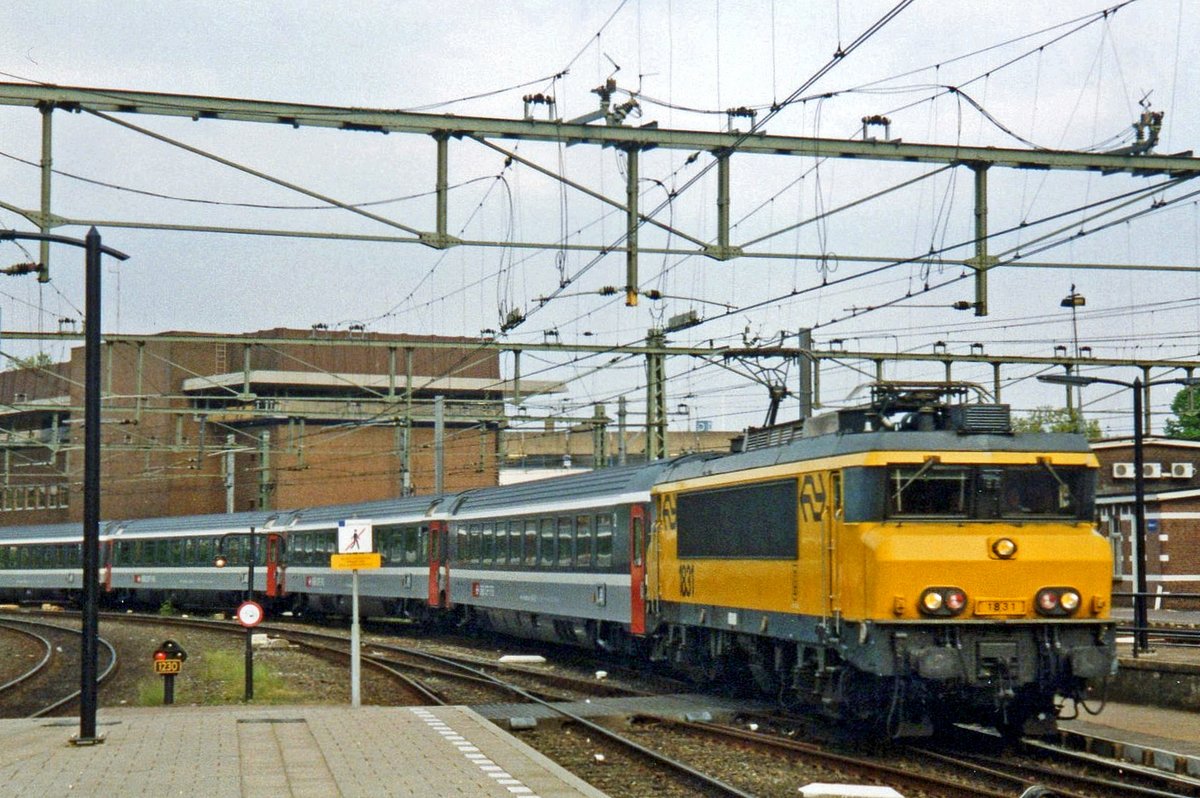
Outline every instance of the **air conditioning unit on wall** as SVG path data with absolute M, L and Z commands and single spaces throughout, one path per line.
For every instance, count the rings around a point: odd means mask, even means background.
M 1162 477 L 1162 465 L 1159 463 L 1143 463 L 1143 476 L 1147 479 L 1157 479 Z
M 1134 467 L 1133 463 L 1120 462 L 1112 463 L 1112 474 L 1114 479 L 1133 479 L 1135 475 Z
M 1172 478 L 1189 479 L 1193 477 L 1195 472 L 1195 468 L 1193 463 L 1172 463 L 1170 467 L 1170 475 Z

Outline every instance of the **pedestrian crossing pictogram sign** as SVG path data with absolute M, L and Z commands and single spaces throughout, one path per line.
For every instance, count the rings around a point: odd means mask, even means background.
M 372 524 L 369 520 L 350 519 L 339 522 L 338 532 L 338 554 L 361 554 L 373 552 L 373 529 Z

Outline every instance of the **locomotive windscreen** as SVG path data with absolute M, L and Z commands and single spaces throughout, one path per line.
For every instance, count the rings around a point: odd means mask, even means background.
M 794 478 L 772 482 L 683 493 L 677 496 L 678 557 L 683 558 L 794 559 L 798 556 L 797 508 L 797 482 Z

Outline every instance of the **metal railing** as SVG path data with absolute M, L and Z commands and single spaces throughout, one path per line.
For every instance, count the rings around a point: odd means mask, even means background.
M 1140 627 L 1136 622 L 1117 625 L 1117 633 L 1133 634 L 1132 654 L 1136 659 L 1140 653 L 1150 652 L 1149 638 L 1153 634 L 1161 645 L 1195 646 L 1200 645 L 1200 625 L 1192 628 L 1164 623 L 1161 616 L 1156 620 L 1148 617 L 1149 611 L 1158 612 L 1167 609 L 1166 604 L 1187 603 L 1179 610 L 1196 612 L 1200 617 L 1200 593 L 1162 593 L 1112 592 L 1114 608 L 1121 599 L 1128 599 L 1135 611 L 1134 618 L 1139 617 L 1135 607 L 1140 600 L 1150 608 L 1143 616 L 1148 618 L 1146 625 Z

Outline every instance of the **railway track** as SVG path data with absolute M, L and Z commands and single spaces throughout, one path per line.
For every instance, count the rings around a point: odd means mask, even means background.
M 603 681 L 534 667 L 498 663 L 493 659 L 437 651 L 377 639 L 363 643 L 363 665 L 385 673 L 407 692 L 400 704 L 481 704 L 502 700 L 544 705 L 561 716 L 568 727 L 585 737 L 601 761 L 635 761 L 651 778 L 686 786 L 704 795 L 733 796 L 762 794 L 728 776 L 725 766 L 714 763 L 714 742 L 727 749 L 720 759 L 737 759 L 741 750 L 782 760 L 781 770 L 794 771 L 801 767 L 833 774 L 831 779 L 886 784 L 930 796 L 973 796 L 1007 798 L 1022 795 L 1052 794 L 1072 798 L 1126 795 L 1165 798 L 1172 796 L 1200 796 L 1200 782 L 1160 773 L 1136 774 L 1128 763 L 1087 755 L 1089 773 L 1081 774 L 1079 763 L 1065 768 L 1061 760 L 1076 753 L 1027 741 L 1020 759 L 981 752 L 914 747 L 863 756 L 811 743 L 714 724 L 638 718 L 620 731 L 550 704 L 616 695 L 649 695 Z M 256 630 L 281 636 L 315 656 L 342 661 L 349 656 L 347 634 L 299 628 L 290 624 L 265 624 Z M 104 617 L 109 621 L 181 626 L 244 635 L 244 628 L 227 621 L 116 614 Z M 689 745 L 688 738 L 706 742 Z
M 1 624 L 7 629 L 19 632 L 35 640 L 44 651 L 44 655 L 31 669 L 0 687 L 0 706 L 6 716 L 35 718 L 48 716 L 70 707 L 81 694 L 78 689 L 64 693 L 62 685 L 78 684 L 81 630 L 46 622 L 6 617 Z M 107 660 L 97 675 L 97 683 L 103 683 L 116 671 L 118 660 L 116 649 L 102 637 L 97 642 Z

